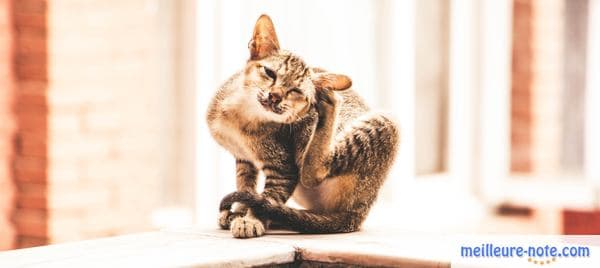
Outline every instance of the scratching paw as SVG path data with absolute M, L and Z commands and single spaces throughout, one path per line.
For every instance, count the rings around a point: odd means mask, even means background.
M 337 105 L 337 97 L 334 91 L 333 90 L 325 89 L 317 89 L 317 106 L 320 111 L 331 110 Z
M 230 229 L 234 238 L 247 238 L 258 237 L 264 235 L 265 231 L 265 227 L 261 221 L 253 217 L 240 217 L 233 219 L 230 225 Z
M 331 127 L 334 121 L 336 110 L 337 101 L 335 93 L 331 90 L 323 89 L 317 89 L 317 97 L 316 108 L 318 115 L 318 119 L 316 127 L 317 130 L 325 128 L 328 129 L 324 126 L 329 126 Z

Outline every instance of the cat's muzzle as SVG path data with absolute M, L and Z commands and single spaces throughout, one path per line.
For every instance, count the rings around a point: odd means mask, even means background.
M 267 110 L 273 112 L 277 114 L 281 114 L 285 111 L 278 105 L 282 102 L 279 100 L 271 98 L 262 98 L 259 96 L 257 96 L 257 99 L 260 104 Z

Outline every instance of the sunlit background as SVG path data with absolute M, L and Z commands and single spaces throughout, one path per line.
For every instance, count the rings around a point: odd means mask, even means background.
M 234 159 L 211 139 L 204 118 L 206 106 L 219 84 L 243 67 L 248 57 L 247 45 L 256 19 L 265 12 L 273 18 L 281 46 L 303 57 L 308 64 L 351 76 L 354 87 L 373 109 L 385 110 L 400 122 L 402 143 L 399 157 L 364 228 L 393 228 L 426 233 L 499 233 L 600 234 L 600 121 L 596 118 L 600 113 L 600 0 L 515 0 L 295 1 L 89 0 L 0 0 L 0 250 L 123 234 L 168 227 L 196 226 L 216 229 L 217 205 L 223 195 L 235 190 Z

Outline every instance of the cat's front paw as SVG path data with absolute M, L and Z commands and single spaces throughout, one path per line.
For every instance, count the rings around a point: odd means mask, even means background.
M 245 216 L 247 217 L 239 217 L 232 220 L 230 229 L 234 238 L 247 238 L 258 237 L 264 235 L 265 231 L 265 227 L 261 221 L 253 217 Z
M 316 130 L 327 129 L 331 129 L 334 123 L 336 115 L 336 111 L 337 99 L 336 94 L 332 90 L 324 89 L 317 89 L 317 101 L 315 105 L 318 115 Z
M 320 114 L 321 113 L 326 113 L 334 111 L 335 107 L 337 104 L 337 98 L 336 94 L 333 90 L 325 89 L 317 89 L 317 94 L 316 92 L 317 100 L 317 108 Z

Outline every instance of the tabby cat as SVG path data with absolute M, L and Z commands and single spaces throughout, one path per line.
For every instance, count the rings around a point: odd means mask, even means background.
M 274 223 L 286 229 L 306 233 L 323 233 L 352 232 L 359 229 L 376 198 L 379 190 L 395 157 L 400 136 L 395 124 L 383 115 L 371 112 L 358 95 L 351 88 L 351 79 L 345 75 L 330 73 L 322 69 L 309 67 L 300 57 L 280 48 L 272 21 L 268 16 L 262 15 L 256 23 L 252 39 L 249 44 L 250 58 L 243 69 L 228 79 L 217 92 L 208 109 L 207 120 L 211 133 L 215 140 L 236 157 L 237 191 L 225 197 L 221 202 L 219 224 L 222 229 L 230 229 L 234 237 L 242 238 L 262 236 L 269 224 Z M 256 189 L 259 170 L 266 177 L 264 191 L 259 194 Z M 295 209 L 285 205 L 290 196 L 305 209 Z

